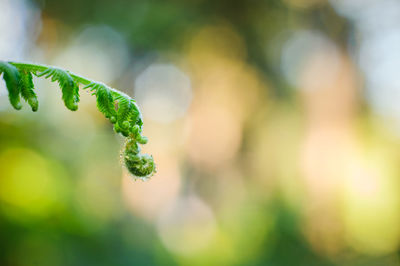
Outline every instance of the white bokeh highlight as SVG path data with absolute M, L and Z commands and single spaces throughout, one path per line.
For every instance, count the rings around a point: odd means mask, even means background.
M 339 53 L 334 43 L 321 33 L 314 31 L 308 31 L 305 30 L 296 32 L 290 36 L 283 46 L 281 60 L 281 69 L 289 83 L 294 87 L 298 89 L 309 90 L 314 90 L 323 87 L 323 84 L 332 83 L 337 77 L 340 65 Z M 312 62 L 313 68 L 318 69 L 319 75 L 318 77 L 304 79 L 304 75 L 305 67 L 310 65 Z M 325 64 L 329 61 L 329 65 Z
M 21 0 L 0 0 L 0 60 L 29 60 L 28 51 L 33 47 L 40 28 L 40 10 L 29 1 Z M 0 79 L 0 110 L 7 109 L 13 109 L 8 102 L 8 92 L 5 86 L 3 79 Z
M 176 254 L 187 256 L 193 255 L 206 249 L 214 239 L 216 232 L 216 220 L 209 206 L 208 206 L 195 195 L 189 195 L 191 196 L 183 197 L 165 209 L 163 213 L 160 216 L 157 225 L 158 232 L 165 247 L 170 251 Z
M 354 55 L 358 59 L 358 64 L 363 73 L 365 81 L 366 99 L 374 112 L 385 117 L 394 118 L 400 122 L 400 105 L 398 104 L 400 96 L 400 81 L 398 75 L 400 64 L 400 1 L 396 0 L 329 0 L 338 13 L 347 17 L 354 23 L 355 34 L 357 38 Z
M 144 117 L 160 123 L 169 123 L 184 116 L 190 104 L 192 97 L 192 92 L 190 79 L 188 76 L 175 66 L 171 64 L 153 64 L 143 71 L 136 79 L 135 84 L 134 95 L 142 109 Z
M 120 33 L 108 26 L 101 25 L 99 26 L 89 26 L 76 35 L 74 39 L 69 44 L 54 61 L 54 65 L 60 66 L 91 79 L 101 81 L 107 84 L 111 83 L 114 79 L 118 78 L 126 67 L 129 62 L 130 57 L 128 48 L 124 39 Z
M 40 18 L 40 10 L 33 5 L 30 1 L 18 0 L 0 0 L 0 60 L 26 60 L 27 53 L 28 49 L 32 47 L 38 33 Z

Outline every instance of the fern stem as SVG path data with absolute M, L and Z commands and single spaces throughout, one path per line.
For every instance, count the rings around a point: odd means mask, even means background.
M 42 72 L 53 67 L 48 65 L 40 64 L 27 63 L 17 62 L 7 61 L 11 64 L 18 68 L 20 68 L 28 70 L 32 72 L 36 72 L 38 71 Z M 78 82 L 84 85 L 88 85 L 92 83 L 98 83 L 98 82 L 76 74 L 70 71 L 67 72 Z M 122 92 L 112 88 L 109 89 L 114 92 L 119 93 L 126 94 Z M 68 71 L 66 70 L 58 67 L 58 69 L 60 69 L 64 71 Z
M 34 73 L 38 72 L 42 72 L 52 68 L 54 67 L 46 65 L 45 64 L 41 64 L 27 63 L 19 62 L 7 61 L 12 65 L 13 65 L 18 68 L 24 69 Z M 78 75 L 70 71 L 68 71 L 62 68 L 57 67 L 57 68 L 68 72 L 72 78 L 73 78 L 79 83 L 83 85 L 88 85 L 94 83 L 99 83 L 99 82 L 89 79 L 80 75 Z M 115 95 L 113 96 L 120 95 L 130 98 L 128 95 L 123 92 L 122 92 L 111 87 L 107 88 Z M 133 105 L 134 109 L 138 112 L 139 116 L 142 117 L 141 111 L 133 99 Z
M 50 68 L 52 68 L 52 66 L 45 65 L 43 64 L 23 63 L 19 62 L 15 62 L 9 61 L 8 63 L 12 64 L 13 65 L 18 68 L 26 69 L 32 72 L 36 72 L 38 71 L 42 72 Z M 84 85 L 87 85 L 93 82 L 95 82 L 94 81 L 79 75 L 73 73 L 69 71 L 68 72 L 75 80 Z M 60 68 L 59 68 L 65 71 L 67 70 Z

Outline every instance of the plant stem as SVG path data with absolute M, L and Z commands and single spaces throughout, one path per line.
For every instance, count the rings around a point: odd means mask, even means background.
M 8 62 L 16 67 L 20 67 L 21 68 L 26 69 L 34 73 L 38 71 L 42 72 L 48 69 L 49 68 L 54 68 L 53 66 L 49 66 L 42 64 L 25 63 L 19 62 L 14 62 L 10 61 Z M 61 69 L 68 72 L 72 78 L 73 78 L 78 82 L 84 85 L 88 85 L 95 82 L 100 83 L 92 80 L 76 74 L 70 71 L 57 67 L 59 69 Z M 108 88 L 115 93 L 124 94 L 127 96 L 125 93 L 112 88 Z

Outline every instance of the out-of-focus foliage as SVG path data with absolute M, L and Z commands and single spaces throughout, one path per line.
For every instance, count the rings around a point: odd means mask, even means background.
M 397 74 L 400 64 L 400 2 L 392 0 L 328 0 L 214 1 L 204 0 L 144 1 L 90 1 L 0 0 L 0 59 L 36 61 L 59 66 L 125 90 L 142 108 L 145 134 L 151 139 L 144 151 L 154 155 L 159 171 L 150 182 L 134 182 L 118 158 L 124 143 L 98 111 L 94 98 L 82 92 L 79 111 L 70 112 L 52 102 L 60 97 L 60 91 L 48 82 L 33 78 L 41 107 L 34 115 L 25 108 L 17 112 L 9 106 L 6 87 L 0 84 L 0 265 L 399 265 L 400 223 L 400 144 L 399 117 L 400 83 Z

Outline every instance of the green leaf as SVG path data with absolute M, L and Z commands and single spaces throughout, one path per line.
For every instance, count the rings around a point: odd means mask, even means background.
M 20 70 L 21 82 L 21 95 L 24 100 L 28 102 L 28 103 L 31 107 L 34 112 L 38 110 L 38 100 L 36 95 L 34 91 L 33 92 L 34 86 L 32 79 L 32 75 L 31 72 L 24 70 Z
M 6 62 L 2 61 L 0 61 L 0 73 L 3 73 L 3 78 L 5 81 L 6 85 L 9 95 L 9 100 L 11 104 L 15 109 L 19 110 L 23 107 L 22 106 L 20 102 L 20 75 L 18 69 L 14 66 Z
M 125 136 L 129 136 L 129 132 L 130 124 L 128 119 L 131 111 L 132 105 L 131 107 L 130 99 L 129 99 L 122 95 L 118 95 L 116 98 L 117 102 L 118 100 L 117 120 L 117 124 L 121 133 Z M 127 123 L 124 122 L 129 122 Z
M 46 75 L 45 78 L 51 77 L 51 81 L 58 81 L 59 85 L 62 90 L 62 98 L 66 107 L 72 111 L 77 111 L 78 107 L 77 103 L 79 102 L 79 86 L 74 80 L 68 72 L 61 69 L 55 68 L 49 68 L 36 76 L 40 77 Z
M 102 112 L 105 116 L 105 117 L 110 119 L 111 120 L 115 120 L 117 115 L 115 108 L 114 101 L 113 97 L 109 88 L 103 84 L 96 83 L 92 83 L 93 85 L 89 84 L 89 85 L 85 87 L 92 87 L 91 91 L 95 90 L 95 93 L 97 102 L 97 106 L 100 112 Z
M 141 120 L 141 116 L 138 108 L 134 100 L 130 99 L 131 108 L 129 116 L 129 119 L 133 124 L 134 125 L 138 124 L 139 120 Z

